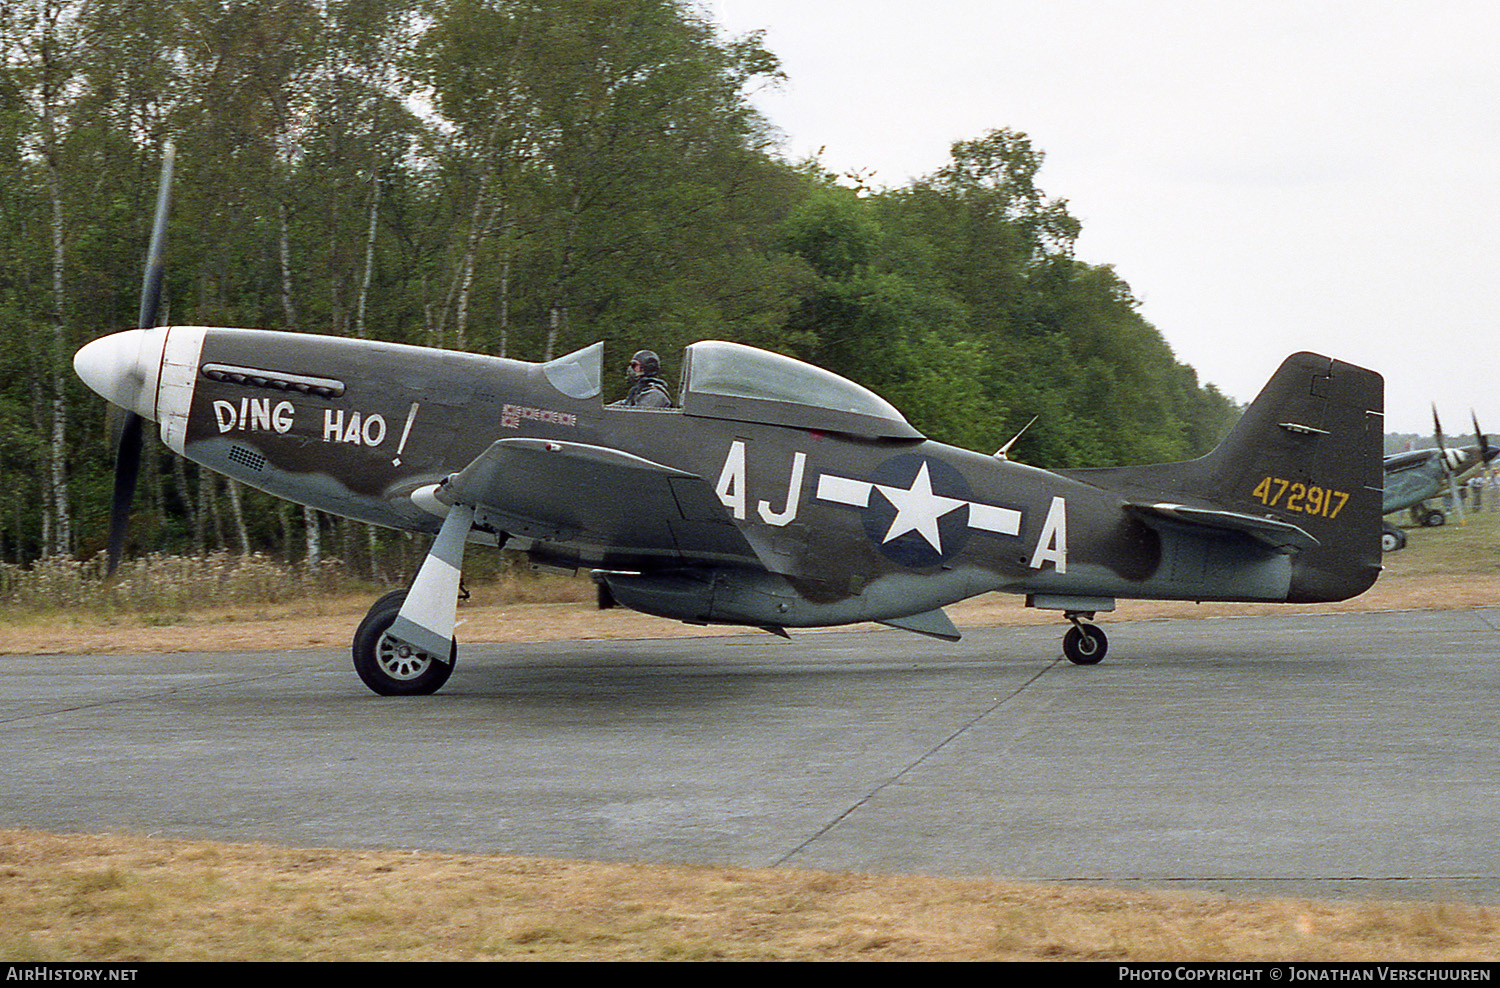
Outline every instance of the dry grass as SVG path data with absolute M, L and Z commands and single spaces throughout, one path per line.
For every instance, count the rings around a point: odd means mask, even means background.
M 1382 960 L 1473 961 L 1500 958 L 1500 923 L 1488 909 L 1452 904 L 1336 904 L 1298 900 L 1237 901 L 1213 896 L 1034 886 L 992 881 L 789 871 L 601 864 L 479 856 L 312 850 L 110 836 L 81 838 L 0 830 L 0 954 L 9 960 L 180 961 L 403 960 L 854 960 Z
M 295 849 L 129 837 L 0 831 L 0 956 L 12 961 L 371 960 L 565 959 L 570 960 L 1246 960 L 1495 962 L 1500 959 L 1500 922 L 1490 909 L 1464 903 L 1334 903 L 1289 899 L 1255 900 L 922 877 L 585 863 L 481 856 Z M 216 648 L 343 647 L 369 596 L 314 595 L 294 601 L 233 606 L 171 616 L 91 617 L 38 614 L 0 626 L 0 652 L 201 651 L 209 628 Z M 1387 558 L 1388 571 L 1372 591 L 1345 604 L 1304 607 L 1123 602 L 1111 620 L 1304 611 L 1500 606 L 1500 514 L 1443 529 L 1413 531 L 1410 548 Z M 462 635 L 471 641 L 715 633 L 624 611 L 595 613 L 586 581 L 477 588 Z M 1056 621 L 1058 616 L 991 595 L 949 609 L 959 626 Z M 569 594 L 572 602 L 534 603 L 518 597 Z
M 46 615 L 63 612 L 107 617 L 130 615 L 147 620 L 204 607 L 252 604 L 283 604 L 313 596 L 328 596 L 359 586 L 337 559 L 314 566 L 291 566 L 259 553 L 240 555 L 221 550 L 202 557 L 152 554 L 123 561 L 114 575 L 108 577 L 104 552 L 84 561 L 61 556 L 44 558 L 26 567 L 0 563 L 0 600 L 10 613 Z

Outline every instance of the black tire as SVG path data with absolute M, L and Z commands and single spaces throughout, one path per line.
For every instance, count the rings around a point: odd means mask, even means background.
M 1422 525 L 1426 527 L 1440 527 L 1446 523 L 1446 516 L 1444 512 L 1437 510 L 1431 510 L 1422 517 Z
M 1387 552 L 1394 552 L 1405 548 L 1407 541 L 1405 533 L 1395 528 L 1385 528 L 1382 532 L 1382 551 Z
M 1070 628 L 1065 635 L 1063 641 L 1064 654 L 1072 663 L 1080 665 L 1096 665 L 1104 658 L 1108 648 L 1107 638 L 1102 629 L 1095 625 L 1083 624 Z
M 429 695 L 441 688 L 449 678 L 456 664 L 457 646 L 455 640 L 449 661 L 445 663 L 428 654 L 395 645 L 385 634 L 395 621 L 407 594 L 403 588 L 384 595 L 373 604 L 354 635 L 352 651 L 354 669 L 362 681 L 375 693 L 387 696 Z

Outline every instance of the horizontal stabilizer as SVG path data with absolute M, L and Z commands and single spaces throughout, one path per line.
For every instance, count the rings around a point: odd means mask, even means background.
M 1281 552 L 1317 548 L 1319 541 L 1297 525 L 1271 518 L 1224 510 L 1197 508 L 1168 503 L 1127 503 L 1124 508 L 1148 524 L 1154 519 L 1164 519 L 1192 526 L 1239 532 L 1252 537 Z

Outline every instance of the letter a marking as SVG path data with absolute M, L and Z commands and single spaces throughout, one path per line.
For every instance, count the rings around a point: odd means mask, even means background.
M 1045 561 L 1052 561 L 1059 574 L 1066 573 L 1067 557 L 1066 500 L 1060 496 L 1054 496 L 1040 535 L 1035 552 L 1030 563 L 1031 568 L 1040 569 Z

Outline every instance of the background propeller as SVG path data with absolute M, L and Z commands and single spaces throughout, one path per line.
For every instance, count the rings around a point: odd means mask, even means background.
M 1446 479 L 1453 508 L 1461 525 L 1465 523 L 1464 515 L 1457 488 L 1455 472 L 1455 466 L 1446 447 L 1435 404 L 1433 405 L 1434 433 L 1439 453 L 1439 462 L 1442 473 Z
M 107 553 L 107 574 L 113 574 L 122 556 L 134 493 L 139 473 L 144 431 L 143 417 L 135 411 L 126 411 L 116 447 L 116 466 L 110 514 L 110 526 Z M 158 193 L 143 282 L 138 328 L 147 329 L 157 325 L 163 281 L 165 240 L 175 156 L 174 148 L 169 142 L 164 150 Z

